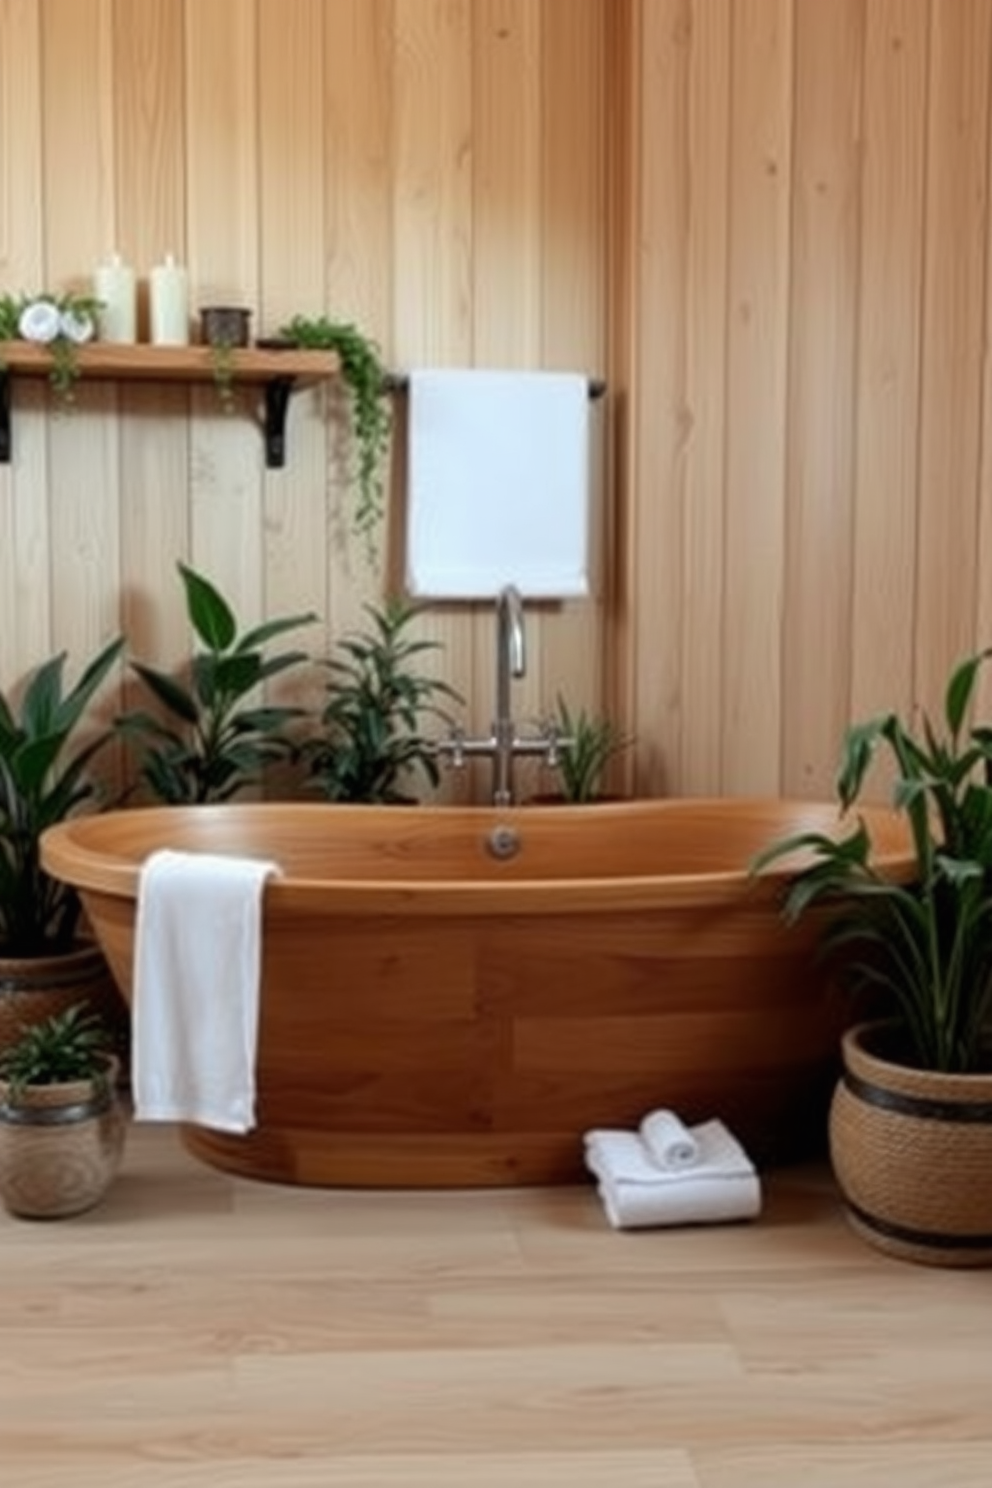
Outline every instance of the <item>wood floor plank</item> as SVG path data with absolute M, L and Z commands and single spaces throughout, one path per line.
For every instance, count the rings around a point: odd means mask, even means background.
M 417 1193 L 294 1189 L 239 1180 L 196 1164 L 171 1128 L 134 1125 L 118 1184 L 100 1208 L 75 1220 L 41 1224 L 0 1217 L 0 1479 L 30 1488 L 528 1488 L 988 1488 L 992 1449 L 990 1273 L 942 1271 L 892 1261 L 872 1251 L 847 1228 L 827 1168 L 815 1165 L 764 1174 L 765 1208 L 755 1223 L 626 1233 L 611 1231 L 592 1186 Z

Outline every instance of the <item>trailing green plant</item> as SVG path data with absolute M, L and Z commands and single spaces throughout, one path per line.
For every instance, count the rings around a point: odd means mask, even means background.
M 235 371 L 234 344 L 227 340 L 219 339 L 209 342 L 208 347 L 214 383 L 222 410 L 228 414 L 233 413 L 237 402 L 234 390 Z
M 913 849 L 913 882 L 901 882 L 873 864 L 871 835 L 862 817 L 843 838 L 805 831 L 772 844 L 754 861 L 756 871 L 797 850 L 811 856 L 789 879 L 784 904 L 786 920 L 794 922 L 813 905 L 826 904 L 831 911 L 823 941 L 824 952 L 837 960 L 838 973 L 851 987 L 892 1012 L 909 1061 L 935 1071 L 972 1072 L 987 1063 L 986 1027 L 992 1006 L 992 728 L 970 721 L 978 673 L 992 649 L 968 657 L 953 669 L 945 691 L 941 729 L 924 714 L 917 732 L 891 712 L 851 726 L 845 735 L 836 787 L 842 818 L 855 807 L 878 748 L 883 748 L 896 768 L 893 803 L 907 820 Z
M 393 596 L 380 607 L 365 605 L 372 628 L 345 636 L 336 643 L 340 655 L 326 659 L 328 700 L 321 716 L 321 733 L 308 740 L 303 750 L 310 780 L 328 800 L 341 802 L 396 803 L 412 800 L 409 788 L 415 775 L 436 789 L 440 776 L 435 742 L 422 731 L 427 718 L 451 724 L 445 703 L 462 703 L 461 695 L 446 682 L 416 670 L 416 660 L 441 648 L 439 643 L 411 637 L 410 628 L 419 612 L 417 606 Z
M 88 773 L 95 755 L 114 736 L 112 728 L 98 730 L 76 748 L 73 743 L 89 704 L 119 657 L 125 643 L 119 637 L 102 648 L 67 692 L 64 686 L 65 651 L 47 660 L 30 675 L 18 705 L 8 696 L 0 692 L 0 955 L 29 958 L 65 953 L 74 945 L 80 911 L 79 897 L 71 887 L 51 877 L 40 865 L 40 839 L 43 832 L 98 796 L 100 786 Z
M 314 317 L 295 315 L 279 333 L 300 348 L 334 351 L 340 359 L 342 377 L 349 392 L 352 414 L 352 433 L 356 448 L 355 482 L 357 494 L 352 524 L 354 532 L 364 540 L 367 554 L 372 561 L 376 553 L 376 533 L 384 517 L 385 503 L 383 470 L 390 443 L 392 412 L 387 393 L 385 372 L 378 346 L 352 323 L 333 321 L 326 316 Z
M 312 612 L 271 619 L 243 632 L 228 601 L 207 578 L 180 561 L 177 566 L 183 586 L 188 619 L 198 644 L 183 675 L 176 675 L 130 657 L 129 665 L 164 711 L 165 719 L 146 709 L 131 710 L 117 719 L 117 728 L 138 753 L 139 779 L 154 797 L 167 804 L 222 802 L 261 779 L 266 766 L 293 757 L 296 749 L 288 727 L 305 712 L 302 708 L 267 704 L 258 700 L 258 690 L 272 678 L 310 659 L 301 649 L 266 653 L 266 646 L 277 637 L 317 620 Z
M 578 803 L 587 803 L 598 798 L 602 793 L 606 771 L 613 758 L 632 745 L 632 741 L 609 716 L 595 714 L 583 707 L 573 710 L 560 692 L 556 701 L 556 715 L 553 721 L 558 740 L 557 770 L 562 792 L 567 800 Z
M 112 1053 L 108 1031 L 100 1017 L 88 1009 L 84 1003 L 78 1003 L 23 1029 L 15 1040 L 0 1051 L 0 1079 L 7 1083 L 6 1100 L 9 1105 L 17 1105 L 28 1087 L 54 1085 L 92 1079 L 98 1087 L 109 1087 L 112 1068 Z
M 43 346 L 51 357 L 50 385 L 62 403 L 72 403 L 76 384 L 80 374 L 78 347 L 93 336 L 102 302 L 93 296 L 75 293 L 66 293 L 58 296 L 46 293 L 37 295 L 0 295 L 0 341 L 22 339 Z

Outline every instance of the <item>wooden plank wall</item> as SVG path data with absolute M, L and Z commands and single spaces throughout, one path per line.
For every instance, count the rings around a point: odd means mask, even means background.
M 643 741 L 636 779 L 642 791 L 821 794 L 831 790 L 840 734 L 847 720 L 884 708 L 938 707 L 950 663 L 972 646 L 992 644 L 992 380 L 989 376 L 992 2 L 978 0 L 640 0 L 633 10 L 631 154 L 623 301 L 628 322 L 614 379 L 631 387 L 625 451 L 631 472 L 623 573 L 623 666 L 630 721 Z
M 390 362 L 569 367 L 607 373 L 605 579 L 596 601 L 531 613 L 529 675 L 514 697 L 522 720 L 546 710 L 560 687 L 581 702 L 610 701 L 639 742 L 630 782 L 641 793 L 826 793 L 845 721 L 882 706 L 935 705 L 950 660 L 992 636 L 992 381 L 989 377 L 991 0 L 291 0 L 0 0 L 0 287 L 78 284 L 116 246 L 144 271 L 170 249 L 189 263 L 197 298 L 250 303 L 260 333 L 299 310 L 355 319 L 380 340 Z M 17 384 L 14 465 L 0 468 L 0 676 L 8 686 L 54 646 L 81 654 L 121 626 L 138 654 L 168 663 L 188 648 L 174 561 L 184 556 L 223 584 L 245 620 L 312 606 L 323 619 L 313 645 L 325 647 L 395 582 L 399 503 L 379 565 L 367 567 L 344 519 L 333 410 L 317 392 L 293 401 L 288 469 L 266 472 L 250 420 L 223 416 L 212 390 L 85 386 L 71 415 L 53 414 L 41 386 Z M 494 627 L 489 607 L 435 606 L 422 629 L 445 646 L 438 667 L 467 694 L 469 727 L 486 729 L 492 709 Z M 485 792 L 481 774 L 449 793 Z
M 354 320 L 379 340 L 390 365 L 461 364 L 562 368 L 605 374 L 608 306 L 604 67 L 606 0 L 118 0 L 0 0 L 0 289 L 83 288 L 97 263 L 115 247 L 145 275 L 170 250 L 189 266 L 194 302 L 251 305 L 256 334 L 272 333 L 296 311 Z M 0 469 L 0 679 L 9 687 L 53 647 L 81 656 L 122 627 L 137 655 L 171 665 L 190 645 L 174 563 L 182 557 L 216 579 L 245 621 L 313 607 L 324 623 L 311 642 L 321 652 L 396 582 L 400 506 L 394 504 L 381 558 L 370 566 L 349 530 L 332 393 L 306 392 L 291 403 L 288 468 L 266 472 L 251 419 L 223 415 L 214 390 L 83 384 L 70 414 L 53 413 L 41 384 L 15 384 L 14 465 Z M 530 617 L 528 674 L 514 697 L 522 721 L 549 709 L 559 686 L 576 702 L 597 702 L 601 688 L 605 597 L 536 611 Z M 494 620 L 490 605 L 435 607 L 421 628 L 445 647 L 435 665 L 467 695 L 467 725 L 487 732 L 492 714 Z

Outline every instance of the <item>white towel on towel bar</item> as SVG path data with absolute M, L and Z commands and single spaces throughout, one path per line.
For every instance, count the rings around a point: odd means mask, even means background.
M 493 598 L 505 584 L 514 583 L 526 600 L 580 597 L 591 593 L 591 524 L 589 382 L 584 373 L 426 368 L 410 372 L 406 576 L 409 591 L 417 597 L 467 600 Z
M 244 1133 L 255 1125 L 255 1076 L 261 964 L 261 915 L 264 881 L 279 870 L 274 863 L 248 858 L 167 850 L 153 853 L 142 866 L 139 882 L 132 1017 L 132 1089 L 137 1119 L 188 1121 L 227 1132 Z

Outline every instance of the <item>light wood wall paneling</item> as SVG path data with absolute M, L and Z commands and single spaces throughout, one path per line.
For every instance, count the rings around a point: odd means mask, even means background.
M 257 100 L 258 56 L 257 9 L 235 0 L 188 0 L 185 11 L 189 251 L 189 269 L 193 317 L 204 304 L 231 304 L 252 307 L 255 330 L 259 294 L 259 222 Z M 195 417 L 191 437 L 191 559 L 225 592 L 242 622 L 257 620 L 264 606 L 263 461 L 259 432 L 248 418 L 225 412 L 215 388 L 207 386 L 191 393 Z
M 636 325 L 631 388 L 635 449 L 631 477 L 635 494 L 629 583 L 638 612 L 633 726 L 638 742 L 637 791 L 656 795 L 679 777 L 679 670 L 685 602 L 682 557 L 686 427 L 685 388 L 685 306 L 686 264 L 685 213 L 688 197 L 687 86 L 691 7 L 683 0 L 662 0 L 643 11 L 640 56 L 640 171 L 636 186 L 638 261 L 633 313 Z M 679 232 L 671 231 L 674 221 L 684 224 Z
M 395 243 L 393 208 L 395 177 L 393 78 L 396 34 L 396 0 L 345 0 L 324 10 L 326 79 L 324 129 L 324 303 L 331 318 L 353 321 L 377 340 L 388 367 L 394 361 L 393 274 Z M 397 538 L 401 487 L 395 479 L 388 481 L 387 510 L 375 562 L 368 562 L 364 541 L 354 535 L 352 521 L 354 501 L 346 462 L 337 457 L 340 398 L 334 388 L 325 391 L 329 458 L 327 495 L 330 544 L 328 612 L 332 637 L 366 622 L 361 609 L 393 585 L 388 559 Z M 394 437 L 402 441 L 403 400 L 393 399 Z
M 864 160 L 862 185 L 858 317 L 854 554 L 850 715 L 858 719 L 885 708 L 909 709 L 912 700 L 921 325 L 928 34 L 928 7 L 915 0 L 874 0 L 866 9 L 863 100 Z
M 467 0 L 397 0 L 393 84 L 394 193 L 393 216 L 394 343 L 398 365 L 471 365 L 473 356 L 472 4 Z M 467 605 L 432 606 L 419 623 L 423 636 L 442 645 L 445 675 L 468 698 L 468 728 L 488 728 L 490 698 L 480 721 L 473 670 L 474 653 Z M 465 791 L 468 771 L 461 779 L 448 779 L 453 790 Z
M 709 0 L 691 11 L 686 141 L 690 184 L 686 196 L 686 319 L 685 400 L 688 443 L 684 485 L 683 550 L 685 596 L 679 666 L 681 718 L 679 785 L 684 794 L 707 794 L 721 786 L 721 706 L 724 684 L 723 617 L 724 613 L 726 380 L 730 91 L 732 0 Z
M 0 467 L 0 689 L 6 690 L 51 649 L 50 527 L 48 497 L 47 394 L 44 384 L 30 381 L 13 388 L 13 463 Z M 43 176 L 42 131 L 41 14 L 35 0 L 0 0 L 0 233 L 0 288 L 13 293 L 42 289 L 43 211 L 38 185 Z
M 977 571 L 981 388 L 983 356 L 986 239 L 988 234 L 989 62 L 992 45 L 992 5 L 975 0 L 967 5 L 931 5 L 924 266 L 924 285 L 916 617 L 916 698 L 926 709 L 940 708 L 948 667 L 973 644 L 979 575 Z
M 734 0 L 731 85 L 731 165 L 727 439 L 727 507 L 724 622 L 725 686 L 722 781 L 728 793 L 778 792 L 781 782 L 781 642 L 785 573 L 785 417 L 787 392 L 789 200 L 792 115 L 792 5 L 785 0 Z
M 541 303 L 541 366 L 602 376 L 606 365 L 607 264 L 608 242 L 605 129 L 607 8 L 598 0 L 549 0 L 542 9 L 543 33 L 541 54 L 543 115 L 541 119 L 543 232 Z M 525 702 L 532 716 L 550 712 L 560 691 L 574 707 L 584 705 L 598 712 L 603 700 L 602 618 L 608 598 L 598 577 L 591 596 L 552 607 L 541 620 L 539 662 Z M 603 550 L 605 485 L 602 402 L 591 406 L 593 456 L 592 498 L 596 504 L 596 547 Z
M 864 7 L 861 0 L 797 0 L 795 15 L 795 102 L 794 106 L 786 482 L 787 486 L 786 573 L 783 636 L 783 789 L 788 795 L 830 795 L 836 770 L 839 739 L 848 717 L 850 693 L 854 428 L 861 117 Z
M 334 153 L 324 135 L 328 53 L 324 19 L 328 8 L 316 0 L 297 0 L 290 8 L 278 0 L 258 0 L 259 78 L 258 82 L 259 158 L 259 334 L 273 335 L 295 314 L 318 315 L 326 312 L 324 257 L 327 175 L 324 161 Z M 322 497 L 328 482 L 328 439 L 325 385 L 295 392 L 287 417 L 287 454 L 285 467 L 265 471 L 263 479 L 263 603 L 266 616 L 285 616 L 314 611 L 320 623 L 289 637 L 287 642 L 316 654 L 326 653 L 331 551 L 327 503 Z M 269 690 L 281 702 L 320 705 L 323 679 L 314 667 L 284 673 Z
M 542 201 L 547 180 L 543 168 L 541 128 L 545 53 L 541 8 L 520 0 L 475 0 L 472 16 L 473 110 L 473 232 L 472 337 L 474 357 L 480 366 L 533 368 L 541 365 L 542 264 L 545 239 Z M 469 710 L 474 734 L 487 732 L 494 712 L 496 620 L 493 604 L 471 606 L 472 669 Z M 542 709 L 542 608 L 526 606 L 527 675 L 513 684 L 513 712 L 520 722 L 532 720 Z M 491 786 L 491 768 L 485 763 L 472 772 L 482 798 Z M 530 762 L 519 762 L 516 779 L 529 783 L 535 772 Z
M 42 29 L 44 154 L 42 196 L 45 219 L 45 288 L 92 291 L 92 275 L 114 221 L 112 10 L 110 0 L 46 0 Z M 80 382 L 70 413 L 56 411 L 49 417 L 49 491 L 51 516 L 52 634 L 55 647 L 67 647 L 78 664 L 119 629 L 120 462 L 113 387 Z
M 119 251 L 135 268 L 139 286 L 139 337 L 149 335 L 148 281 L 151 269 L 169 253 L 186 262 L 184 8 L 170 0 L 114 0 L 114 64 L 115 218 L 102 252 Z M 132 655 L 172 666 L 188 655 L 191 640 L 176 564 L 190 552 L 190 392 L 183 386 L 123 384 L 119 388 L 121 471 L 121 618 Z

